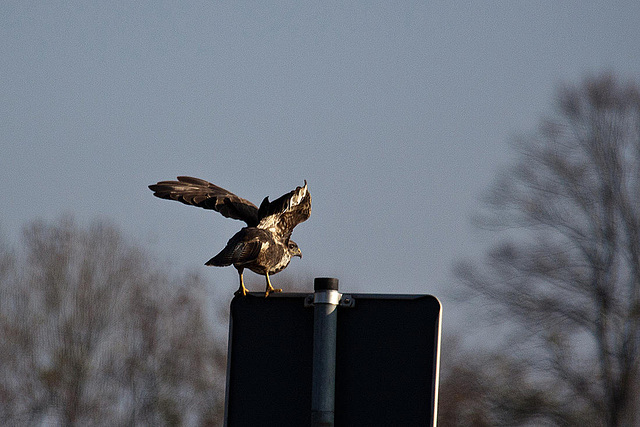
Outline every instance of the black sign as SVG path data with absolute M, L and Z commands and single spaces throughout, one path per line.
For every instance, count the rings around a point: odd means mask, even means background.
M 353 306 L 338 306 L 336 363 L 335 426 L 433 426 L 436 413 L 441 309 L 439 301 L 434 296 L 424 295 L 350 294 Z M 232 300 L 227 380 L 226 422 L 229 427 L 248 426 L 308 426 L 311 422 L 311 392 L 313 340 L 313 308 L 305 305 L 307 294 L 276 294 L 264 299 L 264 294 L 255 293 Z

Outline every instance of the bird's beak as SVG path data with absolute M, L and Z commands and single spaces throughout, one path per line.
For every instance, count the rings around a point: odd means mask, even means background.
M 295 256 L 297 256 L 302 259 L 302 254 L 300 250 L 299 249 Z

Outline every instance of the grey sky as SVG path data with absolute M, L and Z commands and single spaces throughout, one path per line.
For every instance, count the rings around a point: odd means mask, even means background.
M 12 239 L 26 221 L 36 218 L 54 219 L 69 211 L 82 221 L 99 216 L 107 217 L 180 268 L 200 271 L 216 287 L 230 293 L 238 286 L 235 270 L 207 268 L 202 264 L 218 252 L 243 223 L 223 218 L 219 214 L 153 198 L 146 185 L 183 174 L 206 179 L 258 204 L 266 194 L 273 199 L 308 180 L 314 202 L 310 220 L 297 228 L 293 236 L 305 255 L 280 274 L 307 280 L 317 275 L 339 277 L 343 291 L 368 292 L 432 293 L 447 303 L 451 263 L 459 257 L 479 254 L 486 245 L 468 223 L 480 196 L 509 157 L 508 137 L 533 129 L 541 115 L 549 113 L 555 86 L 562 81 L 577 82 L 584 76 L 610 69 L 625 78 L 640 80 L 640 2 L 551 1 L 245 2 L 32 2 L 20 0 L 0 3 L 0 176 L 2 180 L 0 227 Z M 247 283 L 262 287 L 263 279 L 248 272 Z

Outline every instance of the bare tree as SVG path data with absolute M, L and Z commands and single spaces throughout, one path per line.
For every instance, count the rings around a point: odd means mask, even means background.
M 38 221 L 25 228 L 21 250 L 15 251 L 4 245 L 0 250 L 0 424 L 23 425 L 52 424 L 62 425 L 216 425 L 221 421 L 224 377 L 224 345 L 214 341 L 202 302 L 203 283 L 197 276 L 173 277 L 165 269 L 153 264 L 140 248 L 128 242 L 116 228 L 99 221 L 83 229 L 67 217 L 55 226 Z
M 487 371 L 478 354 L 468 354 L 461 345 L 459 337 L 443 339 L 441 358 L 438 405 L 438 427 L 487 427 L 491 426 L 490 412 L 488 399 L 491 386 Z
M 443 427 L 494 427 L 562 425 L 560 426 L 593 425 L 592 413 L 587 409 L 578 405 L 566 407 L 559 403 L 555 394 L 549 391 L 562 386 L 555 382 L 547 380 L 543 384 L 531 374 L 531 363 L 523 358 L 516 358 L 507 350 L 468 348 L 456 340 L 446 339 L 442 346 L 438 417 L 438 426 Z
M 573 424 L 588 417 L 589 425 L 635 425 L 640 421 L 638 393 L 640 354 L 640 92 L 635 84 L 624 84 L 611 74 L 586 79 L 578 86 L 566 86 L 559 89 L 555 114 L 542 122 L 535 134 L 516 141 L 520 159 L 491 189 L 480 225 L 502 231 L 503 239 L 488 254 L 483 263 L 462 263 L 457 268 L 457 275 L 466 286 L 466 293 L 489 303 L 496 322 L 508 324 L 521 345 L 510 347 L 506 354 L 519 357 L 529 376 L 545 394 L 545 404 L 530 408 L 530 417 L 544 415 L 550 424 Z

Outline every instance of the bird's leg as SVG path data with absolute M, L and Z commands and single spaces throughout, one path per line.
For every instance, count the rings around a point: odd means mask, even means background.
M 240 282 L 240 286 L 238 290 L 233 294 L 235 295 L 240 295 L 246 296 L 248 291 L 244 284 L 243 279 L 243 268 L 239 269 L 238 270 Z
M 278 289 L 273 287 L 270 281 L 268 272 L 265 273 L 266 278 L 266 282 L 267 284 L 265 292 L 265 298 L 268 297 L 271 292 L 277 293 L 282 292 L 282 289 Z

